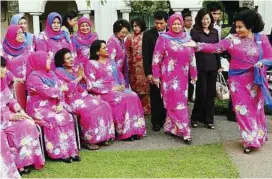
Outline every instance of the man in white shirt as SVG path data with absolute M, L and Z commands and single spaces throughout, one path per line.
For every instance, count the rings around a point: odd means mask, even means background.
M 214 28 L 218 30 L 219 41 L 220 39 L 221 41 L 221 29 L 220 20 L 222 9 L 222 8 L 218 2 L 212 2 L 208 4 L 207 7 L 207 8 L 211 13 L 213 17 L 215 23 L 214 24 Z
M 184 27 L 184 31 L 189 34 L 190 34 L 190 29 L 191 31 L 193 21 L 192 18 L 191 14 L 187 13 L 183 15 Z

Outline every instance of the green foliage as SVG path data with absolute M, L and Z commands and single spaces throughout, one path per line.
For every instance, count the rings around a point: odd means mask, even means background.
M 223 39 L 228 35 L 231 28 L 232 27 L 224 27 L 226 28 L 222 28 L 221 35 L 222 40 Z
M 208 145 L 184 147 L 174 149 L 154 150 L 143 150 L 135 151 L 137 150 L 121 151 L 91 151 L 81 150 L 80 155 L 83 161 L 75 163 L 67 164 L 62 162 L 46 160 L 45 168 L 41 170 L 33 170 L 31 174 L 24 176 L 28 178 L 238 178 L 239 174 L 237 168 L 233 163 L 227 154 L 222 144 L 211 144 L 213 145 Z
M 141 13 L 147 16 L 153 15 L 155 11 L 162 10 L 169 12 L 170 10 L 169 2 L 167 1 L 158 1 L 154 0 L 144 1 L 132 0 L 128 0 L 130 1 L 125 1 L 126 5 L 131 7 L 132 11 L 132 12 L 137 13 Z

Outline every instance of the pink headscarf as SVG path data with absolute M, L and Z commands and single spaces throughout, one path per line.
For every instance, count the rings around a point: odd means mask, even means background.
M 174 14 L 172 15 L 171 15 L 168 21 L 169 30 L 166 34 L 170 35 L 172 37 L 183 37 L 183 34 L 186 34 L 182 32 L 184 31 L 182 30 L 178 33 L 177 33 L 172 30 L 172 26 L 175 20 L 178 19 L 179 19 L 183 29 L 184 23 L 182 16 L 179 14 Z
M 49 86 L 54 86 L 56 82 L 56 77 L 52 70 L 47 71 L 46 68 L 48 53 L 43 51 L 37 51 L 30 54 L 27 64 L 27 77 L 33 72 L 34 72 L 41 78 L 43 82 Z
M 85 34 L 80 31 L 80 27 L 82 23 L 87 23 L 90 27 L 92 26 L 91 22 L 88 18 L 84 17 L 81 17 L 78 21 L 78 30 L 76 34 L 72 37 L 72 40 L 75 45 L 76 48 L 78 48 L 83 45 L 90 47 L 93 41 L 97 39 L 98 39 L 97 34 L 93 33 L 89 32 L 91 33 Z
M 24 51 L 26 47 L 24 44 L 24 40 L 23 42 L 18 42 L 16 39 L 17 34 L 20 28 L 21 29 L 22 29 L 20 25 L 10 25 L 7 30 L 7 32 L 4 39 L 3 44 L 3 48 L 6 53 L 12 56 L 17 56 L 21 55 Z

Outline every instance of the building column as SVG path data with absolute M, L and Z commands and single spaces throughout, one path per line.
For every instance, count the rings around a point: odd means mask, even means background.
M 127 21 L 131 20 L 129 18 L 129 13 L 132 11 L 130 9 L 126 9 L 124 10 L 120 10 L 120 11 L 122 14 L 122 19 L 129 20 Z
M 195 23 L 195 18 L 199 10 L 200 9 L 190 9 L 193 22 L 193 26 Z
M 183 8 L 173 8 L 173 11 L 177 14 L 183 15 L 182 14 Z
M 90 16 L 91 10 L 83 10 L 78 13 L 84 15 L 82 16 L 88 18 L 89 20 Z
M 39 16 L 43 13 L 31 13 L 29 14 L 33 16 L 33 31 L 34 35 L 38 35 L 40 32 L 40 23 Z

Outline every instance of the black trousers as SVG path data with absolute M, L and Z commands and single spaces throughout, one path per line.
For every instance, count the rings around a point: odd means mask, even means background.
M 158 125 L 162 126 L 165 123 L 166 113 L 161 95 L 160 89 L 155 86 L 156 85 L 151 84 L 150 87 L 150 91 L 151 109 L 151 122 L 154 127 L 154 125 Z
M 207 124 L 213 124 L 214 122 L 214 100 L 216 93 L 216 87 L 217 71 L 199 71 L 198 74 L 198 80 L 196 84 L 196 96 L 192 113 L 191 118 L 192 121 L 198 121 Z
M 188 77 L 188 100 L 191 101 L 193 97 L 194 90 L 194 86 L 191 82 L 191 78 L 189 74 Z

